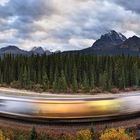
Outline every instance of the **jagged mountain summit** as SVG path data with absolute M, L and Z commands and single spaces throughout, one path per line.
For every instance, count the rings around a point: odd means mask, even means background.
M 104 55 L 122 55 L 120 54 L 129 55 L 140 55 L 140 38 L 136 36 L 134 36 L 130 38 L 127 39 L 124 35 L 113 30 L 103 35 L 101 35 L 100 39 L 99 39 L 93 43 L 94 44 L 90 47 L 79 51 L 80 53 L 87 54 Z
M 97 40 L 92 46 L 93 49 L 102 49 L 111 47 L 115 45 L 118 45 L 124 42 L 127 38 L 123 35 L 121 33 L 117 33 L 117 32 L 113 30 L 111 31 L 110 32 L 105 34 L 100 37 L 101 38 Z
M 123 42 L 127 40 L 127 39 L 124 35 L 113 30 L 111 30 L 111 31 L 103 35 L 101 35 L 101 37 L 93 43 L 93 45 L 89 48 L 83 50 L 89 50 L 87 49 L 94 50 L 98 50 L 96 51 L 101 50 L 105 50 L 110 49 L 115 46 L 118 45 L 122 44 Z
M 41 47 L 33 47 L 30 52 L 34 54 L 39 54 L 40 55 L 44 54 L 48 55 L 52 54 L 52 52 L 48 50 L 45 50 Z
M 45 52 L 43 48 L 41 47 L 34 47 L 31 49 L 31 53 L 32 52 L 36 54 L 44 54 Z

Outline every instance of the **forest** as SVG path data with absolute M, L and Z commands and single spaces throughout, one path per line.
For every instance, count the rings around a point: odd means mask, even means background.
M 50 56 L 44 55 L 18 56 L 14 56 L 9 54 L 4 56 L 0 58 L 0 84 L 6 86 L 10 86 L 15 88 L 46 91 L 52 92 L 65 93 L 90 92 L 94 92 L 95 90 L 110 91 L 115 88 L 120 89 L 124 89 L 130 87 L 140 88 L 140 58 L 135 56 L 126 56 L 122 55 L 118 56 L 99 56 L 89 55 L 73 54 L 69 54 L 57 53 L 59 54 L 48 55 Z

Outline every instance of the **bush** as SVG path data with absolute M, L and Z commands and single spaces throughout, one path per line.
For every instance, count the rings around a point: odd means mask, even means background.
M 107 129 L 103 132 L 101 134 L 100 138 L 98 139 L 103 140 L 134 140 L 136 139 L 130 136 L 131 135 L 126 134 L 125 129 L 121 128 L 117 129 L 111 128 L 113 129 Z
M 92 140 L 92 134 L 90 130 L 88 129 L 84 129 L 86 130 L 82 130 L 77 133 L 77 137 L 76 140 Z
M 111 93 L 119 93 L 119 89 L 117 88 L 113 88 L 112 90 L 111 88 Z
M 33 90 L 37 92 L 43 92 L 43 90 L 42 85 L 38 84 L 36 84 L 33 86 Z
M 21 88 L 21 85 L 19 81 L 14 81 L 10 83 L 10 86 L 13 88 Z
M 0 129 L 0 140 L 6 140 L 5 136 L 4 136 L 2 131 Z

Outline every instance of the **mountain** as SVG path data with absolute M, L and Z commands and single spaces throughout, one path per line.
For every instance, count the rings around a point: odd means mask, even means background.
M 56 54 L 61 53 L 61 51 L 59 50 L 57 50 L 52 53 Z
M 30 51 L 26 51 L 21 49 L 16 46 L 8 46 L 0 49 L 0 56 L 2 56 L 5 54 L 21 55 L 25 55 L 29 56 L 33 54 L 37 54 L 41 55 L 44 54 L 49 55 L 59 53 L 75 53 L 100 55 L 123 55 L 121 54 L 128 55 L 133 55 L 140 56 L 140 38 L 136 36 L 131 37 L 127 39 L 124 35 L 113 30 L 111 30 L 111 31 L 103 35 L 96 41 L 95 41 L 91 47 L 82 50 L 76 51 L 70 51 L 62 52 L 58 50 L 59 51 L 54 52 L 48 51 L 50 50 L 45 50 L 41 47 L 35 47 Z
M 44 54 L 49 55 L 53 53 L 48 50 L 45 51 L 42 47 L 35 47 L 30 51 L 26 51 L 21 49 L 16 46 L 9 45 L 9 46 L 1 48 L 0 51 L 0 56 L 4 56 L 2 55 L 6 54 L 21 55 L 25 55 L 29 56 L 33 54 L 37 55 L 37 54 L 41 55 Z
M 30 53 L 34 54 L 38 54 L 41 55 L 45 53 L 44 49 L 41 47 L 35 47 L 31 49 Z
M 103 35 L 101 35 L 100 39 L 96 40 L 90 48 L 86 48 L 86 49 L 79 51 L 85 53 L 101 54 L 108 54 L 112 53 L 114 54 L 113 50 L 114 51 L 116 50 L 115 46 L 118 45 L 122 44 L 123 42 L 127 40 L 127 39 L 124 35 L 113 30 L 111 30 L 111 31 Z
M 48 50 L 45 50 L 41 47 L 34 47 L 30 52 L 30 53 L 35 54 L 39 54 L 40 55 L 44 54 L 48 55 L 52 54 L 52 52 Z
M 124 42 L 127 38 L 123 35 L 121 33 L 117 33 L 117 32 L 113 30 L 111 31 L 110 32 L 105 34 L 100 37 L 100 39 L 99 39 L 92 45 L 92 49 L 98 49 L 96 50 L 102 49 L 106 49 L 111 47 L 115 45 L 118 45 Z
M 45 52 L 43 48 L 41 47 L 34 47 L 31 51 L 32 53 L 37 54 L 44 54 Z
M 8 47 L 1 48 L 0 51 L 0 55 L 8 54 L 19 55 L 27 55 L 28 53 L 28 52 L 18 48 L 17 46 L 6 46 Z
M 136 36 L 134 36 L 127 39 L 127 40 L 120 45 L 119 44 L 118 48 L 123 49 L 129 49 L 131 51 L 140 51 L 140 38 Z
M 53 53 L 51 51 L 47 50 L 45 52 L 46 55 L 51 55 Z
M 83 54 L 87 54 L 104 55 L 122 55 L 120 54 L 129 55 L 140 55 L 140 38 L 136 36 L 134 36 L 130 38 L 127 39 L 124 35 L 113 30 L 111 31 L 110 32 L 103 35 L 96 41 L 95 42 L 91 47 L 78 51 L 79 52 Z

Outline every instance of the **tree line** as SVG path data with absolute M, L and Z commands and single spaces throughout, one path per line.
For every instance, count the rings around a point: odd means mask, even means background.
M 21 56 L 5 55 L 0 58 L 0 84 L 10 85 L 19 88 L 23 88 L 30 89 L 39 88 L 44 91 L 61 92 L 76 92 L 79 90 L 86 92 L 88 92 L 97 88 L 108 91 L 115 87 L 121 89 L 128 87 L 140 87 L 140 58 L 135 56 L 96 56 L 92 55 L 70 54 L 59 54 L 54 54 L 49 56 L 45 55 L 39 56 L 40 55 L 25 56 Z

